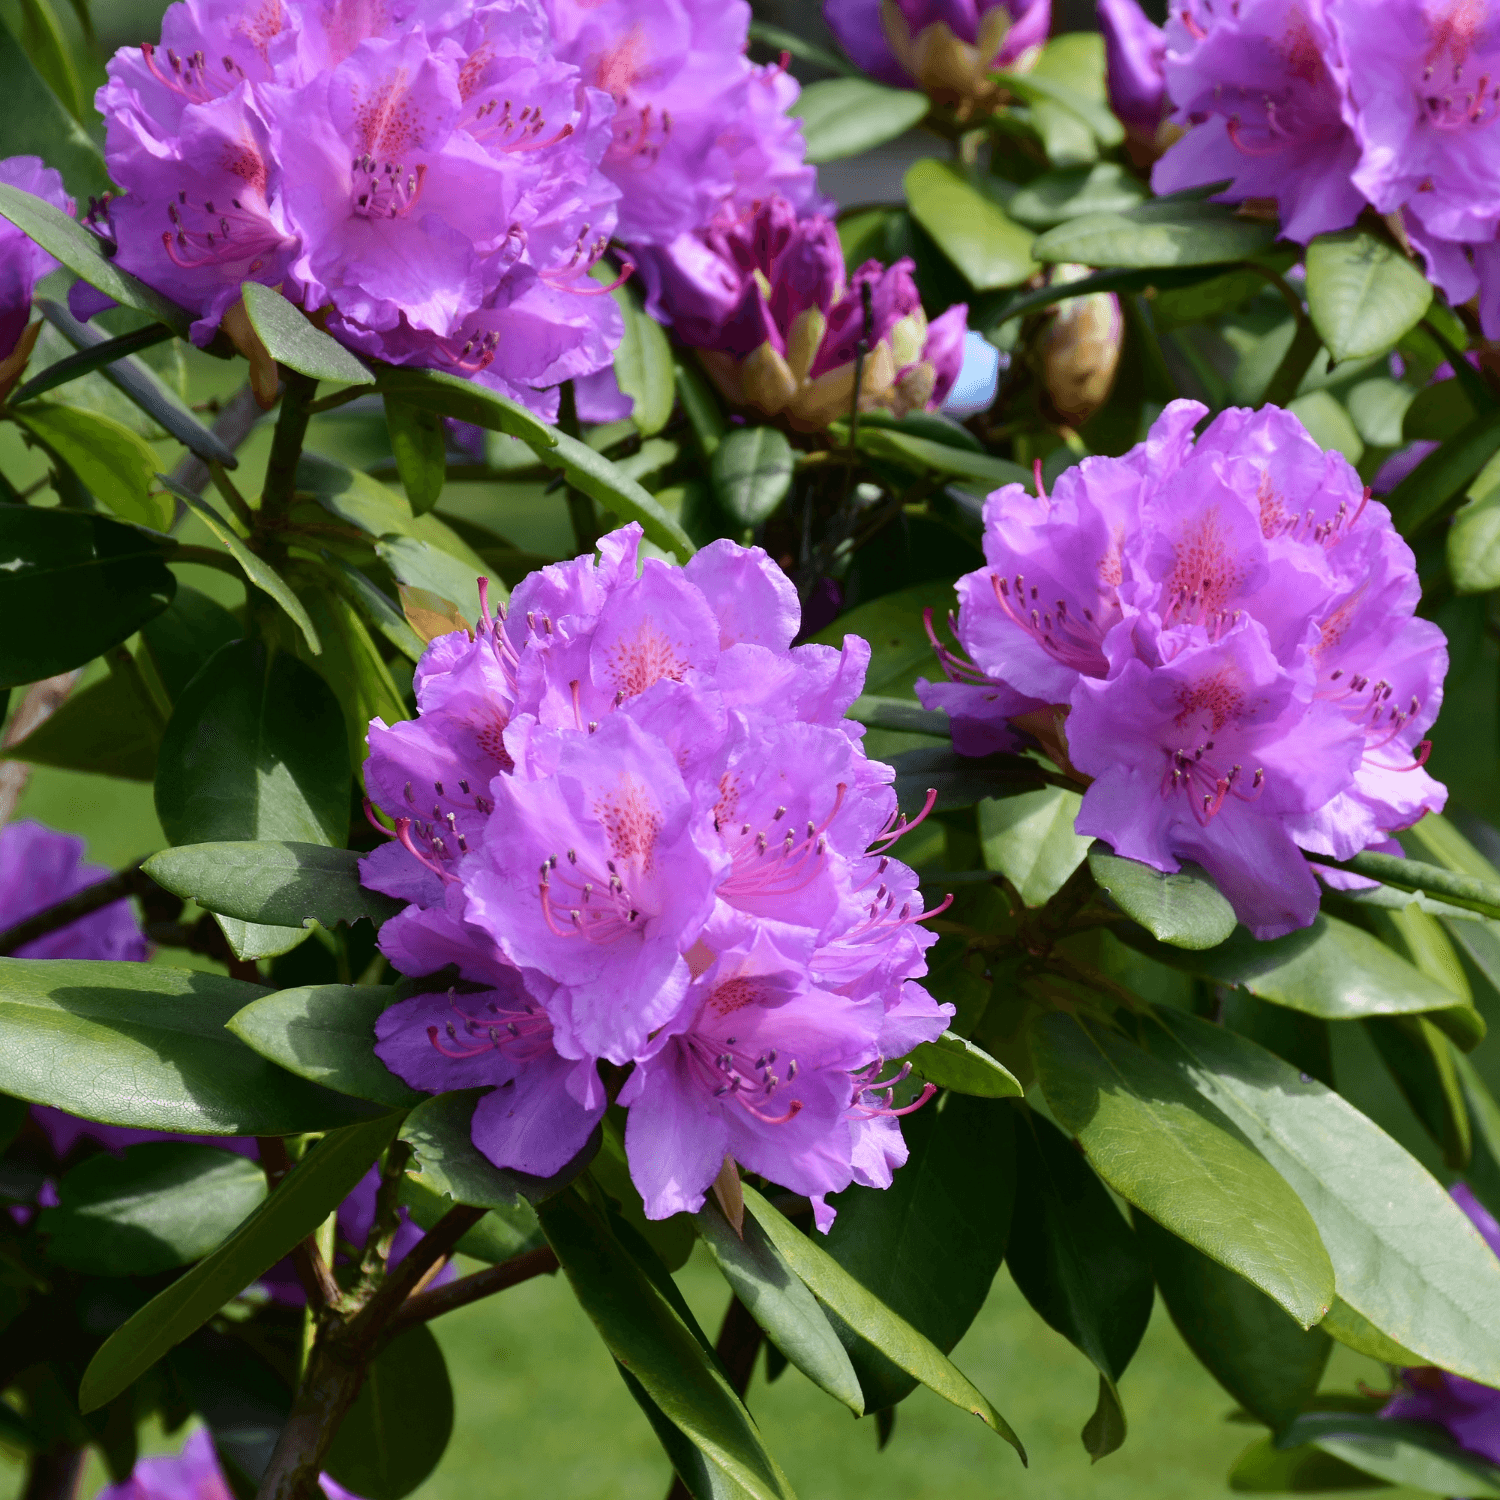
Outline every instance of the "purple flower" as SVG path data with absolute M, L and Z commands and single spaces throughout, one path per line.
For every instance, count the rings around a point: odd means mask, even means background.
M 1194 445 L 1192 430 L 1205 408 L 1179 401 L 1168 407 L 1145 442 L 1121 459 L 1091 458 L 1065 473 L 1050 498 L 1011 485 L 989 497 L 985 511 L 987 567 L 960 580 L 959 640 L 971 659 L 944 653 L 952 685 L 918 684 L 923 702 L 955 712 L 956 745 L 967 754 L 1017 746 L 1027 733 L 1063 768 L 1088 783 L 1077 830 L 1105 839 L 1121 854 L 1167 871 L 1194 859 L 1214 876 L 1246 926 L 1263 939 L 1309 924 L 1317 910 L 1317 887 L 1300 850 L 1346 859 L 1442 807 L 1446 792 L 1424 772 L 1425 734 L 1441 704 L 1447 654 L 1441 630 L 1413 615 L 1420 594 L 1411 552 L 1342 456 L 1320 450 L 1294 417 L 1275 408 L 1224 411 Z
M 1148 18 L 1136 0 L 1098 0 L 1098 18 L 1105 45 L 1108 95 L 1112 109 L 1140 145 L 1151 148 L 1167 109 L 1165 72 L 1166 34 Z
M 907 259 L 886 268 L 871 260 L 847 278 L 835 224 L 820 214 L 801 219 L 787 201 L 774 197 L 743 218 L 722 215 L 708 228 L 643 252 L 641 269 L 650 292 L 650 310 L 672 324 L 682 341 L 699 349 L 704 366 L 730 401 L 788 421 L 799 430 L 817 431 L 849 411 L 854 399 L 858 345 L 867 344 L 859 400 L 861 409 L 884 408 L 900 413 L 939 407 L 961 369 L 965 305 L 953 307 L 929 327 Z
M 1230 180 L 1219 201 L 1236 202 L 1249 198 L 1275 199 L 1285 236 L 1304 243 L 1319 234 L 1352 225 L 1366 203 L 1353 175 L 1360 158 L 1360 142 L 1341 113 L 1341 87 L 1333 40 L 1321 0 L 1242 0 L 1234 6 L 1197 5 L 1174 12 L 1167 25 L 1166 81 L 1175 112 L 1172 119 L 1188 131 L 1156 164 L 1151 183 L 1159 194 Z
M 109 877 L 109 869 L 83 863 L 84 841 L 29 821 L 6 824 L 0 831 L 0 927 L 8 928 Z M 129 900 L 124 898 L 35 940 L 17 950 L 17 957 L 143 961 L 150 950 Z
M 1492 1463 L 1500 1463 L 1500 1391 L 1431 1366 L 1402 1370 L 1400 1386 L 1380 1413 L 1382 1417 L 1435 1424 L 1445 1429 L 1458 1446 Z M 1468 1215 L 1492 1251 L 1500 1256 L 1500 1224 L 1462 1181 L 1451 1188 L 1451 1196 Z
M 382 949 L 400 971 L 419 978 L 455 964 L 462 983 L 397 1004 L 379 1022 L 377 1051 L 392 1070 L 418 1088 L 486 1087 L 471 1128 L 476 1145 L 499 1166 L 548 1175 L 577 1153 L 606 1104 L 600 1062 L 635 1069 L 618 1098 L 631 1111 L 626 1150 L 650 1213 L 659 1217 L 699 1204 L 727 1154 L 815 1197 L 826 1228 L 822 1196 L 856 1181 L 884 1184 L 903 1153 L 884 1062 L 941 1033 L 949 1014 L 917 986 L 931 941 L 915 875 L 888 855 L 902 831 L 887 768 L 864 757 L 861 728 L 842 717 L 862 686 L 868 646 L 791 646 L 802 624 L 795 589 L 763 551 L 716 541 L 680 569 L 637 557 L 640 529 L 633 525 L 600 540 L 599 554 L 541 570 L 516 588 L 508 614 L 435 641 L 417 671 L 418 720 L 371 728 L 367 784 L 399 835 L 364 863 L 364 880 L 412 903 L 381 931 Z M 774 1052 L 791 1066 L 774 1077 L 756 1060 Z M 710 1077 L 699 1064 L 707 1055 L 731 1057 Z
M 323 8 L 301 0 L 269 10 L 251 5 L 206 7 L 194 2 L 169 9 L 161 48 L 123 49 L 98 100 L 108 120 L 108 165 L 127 193 L 108 207 L 120 263 L 195 311 L 194 337 L 205 343 L 248 278 L 278 286 L 348 345 L 373 358 L 440 368 L 478 379 L 552 417 L 558 383 L 605 367 L 621 334 L 620 312 L 587 274 L 614 232 L 616 189 L 598 168 L 610 145 L 613 102 L 555 56 L 542 0 L 507 0 L 449 13 Z
M 901 88 L 915 85 L 962 114 L 993 105 L 1000 93 L 987 77 L 991 71 L 1025 69 L 1051 29 L 1051 0 L 824 0 L 824 17 L 850 58 L 868 74 Z
M 12 372 L 7 369 L 7 361 L 17 348 L 28 325 L 34 285 L 56 267 L 57 262 L 10 222 L 0 218 L 0 398 L 4 395 L 3 383 Z M 75 211 L 72 199 L 66 194 L 60 174 L 44 165 L 41 157 L 15 156 L 0 160 L 0 183 L 29 192 L 71 215 Z
M 179 1454 L 139 1459 L 127 1480 L 100 1489 L 98 1500 L 233 1500 L 233 1492 L 220 1466 L 211 1436 L 207 1429 L 201 1428 L 190 1434 Z M 320 1476 L 320 1485 L 328 1500 L 359 1500 L 325 1474 Z

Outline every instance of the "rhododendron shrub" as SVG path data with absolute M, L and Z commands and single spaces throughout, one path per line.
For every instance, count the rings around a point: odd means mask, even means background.
M 1495 621 L 1500 424 L 1496 260 L 1497 0 L 1099 0 L 1096 32 L 1044 0 L 840 0 L 771 12 L 718 0 L 177 0 L 108 56 L 27 0 L 22 39 L 0 34 L 0 504 L 0 1432 L 27 1500 L 72 1500 L 95 1448 L 113 1500 L 402 1500 L 501 1450 L 461 1383 L 482 1379 L 526 1432 L 482 1478 L 498 1495 L 559 1492 L 567 1444 L 611 1476 L 639 1438 L 603 1393 L 619 1370 L 655 1439 L 662 1494 L 793 1500 L 868 1461 L 840 1443 L 907 1448 L 930 1489 L 1003 1491 L 1017 1458 L 1053 1475 L 1061 1430 L 1020 1431 L 972 1380 L 998 1324 L 981 1315 L 1003 1262 L 1019 1301 L 1098 1370 L 1093 1408 L 1041 1351 L 1026 1372 L 1098 1461 L 1143 1442 L 1197 1492 L 1360 1490 L 1500 1494 L 1500 1183 L 1495 1142 L 1500 828 Z M 763 1344 L 767 1377 L 808 1383 L 818 1471 L 748 1394 Z M 1001 1439 L 981 1454 L 895 1418 L 919 1384 Z M 1140 1359 L 1183 1397 L 1142 1416 L 1132 1365 L 1160 1294 L 1168 1314 Z M 497 1295 L 484 1359 L 431 1325 Z M 1237 1412 L 1223 1436 L 1171 1447 L 1196 1398 Z M 536 1383 L 564 1356 L 570 1398 L 543 1411 Z

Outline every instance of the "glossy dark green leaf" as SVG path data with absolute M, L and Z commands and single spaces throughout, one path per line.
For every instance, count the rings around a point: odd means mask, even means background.
M 950 731 L 948 716 L 944 712 L 924 710 L 909 699 L 890 698 L 872 694 L 863 694 L 849 707 L 848 717 L 869 727 L 897 730 L 903 732 L 925 734 L 940 738 L 948 738 Z
M 479 580 L 490 576 L 487 569 L 476 571 L 473 566 L 428 542 L 407 536 L 387 536 L 379 539 L 374 546 L 377 553 L 399 583 L 451 601 L 468 619 L 476 614 Z
M 537 450 L 537 457 L 548 467 L 561 470 L 574 487 L 592 498 L 621 522 L 639 521 L 646 538 L 684 562 L 694 554 L 695 546 L 681 527 L 662 507 L 656 498 L 591 447 L 564 434 L 557 433 L 555 446 Z
M 1339 866 L 1397 888 L 1425 893 L 1492 918 L 1500 918 L 1500 882 L 1398 856 L 1368 850 L 1343 863 Z
M 920 1044 L 907 1058 L 918 1077 L 959 1094 L 988 1099 L 997 1099 L 1022 1096 L 1024 1089 L 1011 1072 L 976 1044 L 950 1031 L 945 1031 L 938 1039 Z
M 1468 395 L 1463 382 L 1456 377 L 1434 382 L 1415 394 L 1404 415 L 1402 436 L 1405 441 L 1432 441 L 1441 443 L 1454 436 L 1478 414 Z
M 165 325 L 150 324 L 114 338 L 100 335 L 97 341 L 74 347 L 76 352 L 51 364 L 16 389 L 9 399 L 12 405 L 19 405 L 71 381 L 134 355 L 141 350 L 153 347 L 175 336 Z M 150 368 L 137 361 L 131 361 L 144 369 Z
M 1051 787 L 979 803 L 978 820 L 981 849 L 986 868 L 999 872 L 1009 880 L 1027 906 L 1042 907 L 1066 882 L 1088 854 L 1089 840 L 1075 832 L 1075 822 L 1081 802 L 1080 794 L 1062 787 Z
M 279 1135 L 327 1128 L 368 1116 L 370 1109 L 304 1082 L 257 1056 L 223 1028 L 235 1013 L 266 992 L 259 987 L 205 972 L 134 963 L 0 958 L 0 1086 L 6 1093 L 111 1124 L 196 1134 Z
M 254 281 L 245 281 L 241 287 L 246 313 L 251 325 L 272 357 L 285 367 L 315 379 L 357 386 L 374 384 L 374 377 L 362 360 L 313 323 L 277 289 Z
M 167 475 L 157 474 L 160 482 L 206 525 L 220 543 L 224 545 L 244 573 L 247 580 L 275 600 L 299 628 L 311 652 L 316 656 L 321 650 L 320 640 L 303 604 L 279 573 L 252 549 L 220 512 L 199 495 L 177 483 Z
M 927 158 L 912 165 L 905 174 L 904 191 L 911 214 L 976 291 L 987 291 L 1014 286 L 1028 279 L 1037 269 L 1030 232 L 1011 220 L 999 204 L 976 189 L 958 165 Z
M 831 1199 L 839 1214 L 823 1243 L 829 1256 L 885 1307 L 946 1355 L 966 1332 L 983 1304 L 1005 1251 L 1014 1189 L 1014 1134 L 1011 1108 L 994 1100 L 951 1095 L 902 1122 L 910 1156 L 885 1192 L 855 1186 Z M 873 1338 L 830 1301 L 846 1326 L 843 1330 L 870 1412 L 903 1400 L 923 1377 L 892 1347 Z
M 1251 1414 L 1274 1429 L 1283 1428 L 1309 1401 L 1318 1389 L 1333 1343 L 1321 1326 L 1304 1331 L 1283 1309 L 1241 1277 L 1229 1271 L 1162 1228 L 1143 1213 L 1136 1216 L 1136 1230 L 1154 1265 L 1156 1282 L 1180 1335 L 1217 1381 Z
M 692 1500 L 747 1500 L 751 1493 L 714 1464 L 682 1431 L 672 1423 L 646 1392 L 640 1382 L 616 1359 L 615 1367 L 631 1395 L 648 1420 L 676 1475 Z
M 1500 1500 L 1500 1468 L 1462 1449 L 1442 1429 L 1429 1424 L 1389 1420 L 1375 1414 L 1309 1411 L 1298 1417 L 1278 1439 L 1278 1445 L 1290 1449 L 1306 1442 L 1378 1479 L 1434 1494 L 1462 1494 L 1472 1500 Z
M 792 1225 L 748 1183 L 743 1188 L 746 1210 L 757 1220 L 776 1249 L 810 1289 L 856 1338 L 851 1356 L 865 1392 L 867 1410 L 872 1410 L 870 1385 L 878 1378 L 886 1382 L 879 1394 L 898 1400 L 918 1381 L 955 1406 L 974 1415 L 1013 1446 L 1025 1464 L 1025 1448 L 1000 1413 L 947 1358 L 943 1351 L 815 1242 Z M 872 1279 L 884 1279 L 877 1266 L 871 1268 Z M 930 1300 L 932 1293 L 929 1287 L 916 1295 Z M 939 1313 L 945 1321 L 953 1321 L 952 1313 Z
M 951 584 L 933 580 L 896 591 L 850 610 L 809 639 L 819 643 L 841 648 L 846 635 L 858 636 L 870 644 L 871 656 L 864 686 L 867 693 L 905 697 L 916 707 L 911 685 L 918 676 L 934 677 L 939 672 L 924 625 L 924 610 L 931 609 L 939 624 L 957 604 Z
M 349 771 L 342 716 L 331 690 L 311 668 L 283 653 L 268 659 L 265 646 L 255 641 L 236 641 L 218 650 L 177 702 L 162 744 L 156 789 L 156 809 L 169 839 L 176 845 L 245 840 L 271 840 L 339 846 L 346 842 L 349 816 Z
M 86 1368 L 79 1393 L 79 1407 L 86 1412 L 102 1407 L 177 1344 L 190 1335 L 311 1232 L 339 1205 L 390 1143 L 401 1117 L 388 1114 L 329 1133 L 309 1150 L 277 1188 L 228 1240 L 134 1314 L 105 1341 Z
M 91 1157 L 64 1174 L 57 1185 L 59 1204 L 40 1213 L 37 1228 L 49 1238 L 48 1257 L 72 1269 L 97 1276 L 150 1275 L 200 1259 L 230 1234 L 266 1197 L 265 1176 L 257 1161 L 220 1148 L 187 1142 L 159 1141 L 126 1147 L 122 1159 L 105 1152 Z
M 1223 263 L 1250 257 L 1268 248 L 1277 236 L 1276 226 L 1238 217 L 1230 208 L 1191 197 L 1153 199 L 1122 212 L 1089 214 L 1073 218 L 1041 235 L 1031 249 L 1037 259 L 1047 263 L 1074 262 L 1097 267 L 1142 268 L 1174 268 Z
M 981 757 L 965 757 L 945 746 L 917 748 L 888 757 L 896 772 L 895 788 L 901 810 L 911 816 L 922 810 L 929 791 L 937 793 L 933 808 L 939 812 L 970 807 L 987 798 L 1000 798 L 1037 791 L 1046 787 L 1039 765 L 1025 758 L 1002 753 Z
M 1333 1268 L 1308 1209 L 1235 1122 L 1201 1094 L 1194 1080 L 1104 1027 L 1087 1028 L 1073 1016 L 1054 1014 L 1041 1017 L 1030 1029 L 1031 1052 L 1048 1105 L 1060 1125 L 1078 1138 L 1095 1170 L 1116 1192 L 1180 1237 L 1260 1288 L 1306 1327 L 1318 1322 L 1327 1310 L 1334 1294 Z
M 1013 195 L 1008 206 L 1011 215 L 1031 227 L 1043 229 L 1089 213 L 1125 211 L 1144 201 L 1149 195 L 1140 180 L 1118 163 L 1082 164 L 1046 172 L 1033 179 Z
M 23 19 L 28 52 L 37 68 L 59 100 L 74 118 L 81 121 L 85 118 L 88 104 L 69 45 L 50 0 L 21 0 L 20 7 Z
M 421 515 L 433 509 L 441 495 L 446 478 L 447 446 L 442 417 L 432 411 L 417 407 L 392 396 L 386 396 L 384 401 L 387 429 L 399 477 L 414 514 Z
M 812 1294 L 780 1255 L 754 1217 L 746 1215 L 741 1236 L 728 1222 L 712 1197 L 696 1217 L 700 1234 L 729 1285 L 775 1346 L 808 1378 L 859 1416 L 865 1414 L 861 1387 L 842 1342 Z
M 4 101 L 4 148 L 7 154 L 40 156 L 61 173 L 68 191 L 81 200 L 104 191 L 112 185 L 99 148 L 78 120 L 67 111 L 37 70 L 26 51 L 4 22 L 0 22 L 0 96 Z
M 359 609 L 363 616 L 392 645 L 413 663 L 419 661 L 427 645 L 411 628 L 400 608 L 363 573 L 325 549 L 321 554 L 322 559 L 331 571 L 338 591 Z
M 760 426 L 741 428 L 728 434 L 715 450 L 710 467 L 716 497 L 727 514 L 742 527 L 751 528 L 767 520 L 790 492 L 796 458 L 787 437 L 777 428 Z
M 881 425 L 867 424 L 861 421 L 855 444 L 863 452 L 920 474 L 935 473 L 972 481 L 991 489 L 1014 483 L 1030 486 L 1033 476 L 1008 460 L 905 430 L 899 430 Z
M 513 1205 L 489 1210 L 479 1222 L 462 1236 L 456 1247 L 459 1253 L 494 1264 L 499 1264 L 545 1243 L 539 1222 L 529 1202 L 523 1198 Z M 425 1187 L 408 1175 L 402 1181 L 399 1200 L 416 1224 L 430 1230 L 454 1206 L 451 1200 Z
M 523 406 L 475 382 L 443 372 L 408 366 L 381 366 L 375 379 L 381 393 L 448 417 L 519 438 L 535 448 L 552 446 L 559 434 Z
M 1420 268 L 1387 241 L 1359 228 L 1316 236 L 1306 248 L 1306 291 L 1308 312 L 1334 362 L 1385 354 L 1422 319 L 1433 298 L 1432 286 Z
M 1500 1264 L 1444 1189 L 1404 1149 L 1338 1095 L 1243 1038 L 1185 1014 L 1161 1010 L 1147 1036 L 1191 1086 L 1231 1118 L 1296 1191 L 1314 1219 L 1334 1266 L 1338 1296 L 1378 1329 L 1432 1363 L 1487 1384 L 1500 1384 Z
M 1475 418 L 1425 458 L 1385 498 L 1397 530 L 1408 540 L 1442 518 L 1457 505 L 1459 496 L 1500 449 L 1500 414 L 1485 412 Z
M 1088 854 L 1090 869 L 1101 889 L 1126 913 L 1164 943 L 1191 950 L 1215 949 L 1234 932 L 1236 924 L 1233 909 L 1204 871 L 1188 863 L 1176 874 L 1163 873 L 1136 861 L 1116 856 L 1103 842 L 1095 841 Z
M 212 598 L 187 585 L 180 585 L 168 608 L 141 628 L 142 638 L 158 677 L 172 702 L 176 701 L 194 676 L 220 647 L 243 636 L 246 632 L 237 618 Z
M 177 582 L 165 562 L 177 545 L 168 538 L 94 514 L 7 504 L 0 507 L 0 618 L 8 623 L 0 650 L 0 688 L 37 681 L 82 665 L 130 636 L 170 604 Z
M 99 681 L 70 695 L 56 712 L 21 741 L 0 753 L 1 757 L 34 764 L 146 782 L 153 780 L 165 718 L 145 685 L 133 658 Z
M 661 431 L 671 417 L 676 395 L 673 353 L 663 327 L 642 308 L 629 285 L 616 288 L 612 294 L 621 311 L 624 325 L 623 337 L 615 356 L 613 368 L 621 392 L 633 400 L 631 418 L 642 437 L 650 437 Z
M 1276 1447 L 1270 1436 L 1256 1441 L 1239 1456 L 1229 1473 L 1229 1488 L 1237 1492 L 1262 1493 L 1323 1493 L 1382 1488 L 1385 1483 L 1309 1444 L 1285 1450 Z
M 1309 927 L 1274 940 L 1259 942 L 1239 927 L 1227 941 L 1210 950 L 1190 952 L 1165 945 L 1150 945 L 1152 957 L 1221 984 L 1242 986 L 1255 996 L 1329 1020 L 1351 1019 L 1369 1015 L 1438 1011 L 1453 1007 L 1455 996 L 1364 930 L 1321 912 Z
M 754 1423 L 713 1360 L 649 1276 L 610 1231 L 603 1218 L 573 1192 L 546 1201 L 538 1210 L 542 1226 L 577 1296 L 612 1354 L 639 1382 L 653 1402 L 718 1469 L 757 1500 L 790 1500 L 790 1494 Z
M 616 1110 L 606 1114 L 601 1124 L 599 1149 L 589 1164 L 589 1176 L 610 1202 L 611 1211 L 644 1241 L 669 1273 L 680 1270 L 687 1262 L 699 1239 L 692 1217 L 683 1211 L 660 1220 L 648 1219 L 641 1194 L 632 1177 L 625 1147 L 625 1111 Z
M 452 1432 L 454 1412 L 453 1391 L 443 1353 L 430 1329 L 420 1324 L 404 1332 L 379 1353 L 366 1371 L 358 1396 L 338 1429 L 326 1455 L 325 1468 L 335 1481 L 366 1500 L 402 1500 L 422 1483 L 441 1460 Z
M 34 402 L 12 413 L 21 426 L 51 453 L 68 465 L 92 496 L 123 519 L 164 533 L 172 523 L 173 509 L 171 498 L 152 489 L 158 463 L 153 449 L 137 434 L 105 414 L 51 402 Z
M 1154 1297 L 1152 1273 L 1146 1254 L 1107 1191 L 1067 1139 L 1044 1118 L 1028 1113 L 1017 1127 L 1015 1207 L 1006 1259 L 1012 1277 L 1037 1314 L 1091 1359 L 1100 1376 L 1098 1406 L 1081 1433 L 1085 1447 L 1095 1461 L 1117 1450 L 1126 1438 L 1126 1422 L 1118 1391 L 1119 1381 L 1136 1350 L 1150 1318 Z
M 818 164 L 854 156 L 892 140 L 923 120 L 931 107 L 924 93 L 890 88 L 863 77 L 843 77 L 806 84 L 789 112 L 801 120 L 808 162 Z
M 301 1077 L 342 1093 L 398 1108 L 411 1108 L 428 1097 L 410 1089 L 386 1068 L 374 1053 L 375 1021 L 396 999 L 389 987 L 329 984 L 282 990 L 251 1003 L 232 1018 L 227 1028 L 256 1052 Z

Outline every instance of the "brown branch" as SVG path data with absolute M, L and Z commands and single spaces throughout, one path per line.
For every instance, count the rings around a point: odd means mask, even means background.
M 291 1253 L 294 1268 L 315 1315 L 338 1300 L 340 1289 L 318 1246 L 315 1234 L 300 1240 Z M 257 1137 L 258 1153 L 269 1191 L 274 1192 L 291 1170 L 292 1164 L 283 1139 L 279 1137 Z
M 86 1451 L 82 1448 L 60 1447 L 32 1455 L 29 1460 L 21 1500 L 76 1500 L 83 1472 Z
M 359 1315 L 359 1322 L 377 1334 L 413 1292 L 431 1267 L 441 1258 L 451 1253 L 459 1240 L 484 1217 L 487 1210 L 458 1204 L 446 1213 L 389 1272 L 385 1280 L 370 1298 Z
M 20 948 L 131 895 L 144 895 L 156 886 L 136 865 L 96 883 L 0 932 L 0 956 L 11 956 Z
M 81 670 L 74 670 L 37 682 L 29 687 L 12 717 L 0 743 L 7 749 L 21 742 L 61 707 L 81 676 Z M 0 827 L 13 815 L 29 780 L 32 767 L 24 761 L 7 760 L 0 763 Z
M 384 1336 L 389 1339 L 417 1323 L 425 1322 L 503 1291 L 541 1275 L 554 1275 L 560 1266 L 552 1247 L 544 1245 L 502 1263 L 458 1279 L 444 1286 L 410 1296 L 387 1324 Z

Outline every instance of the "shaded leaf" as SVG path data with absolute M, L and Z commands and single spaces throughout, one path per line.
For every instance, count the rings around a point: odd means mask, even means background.
M 1027 906 L 1042 906 L 1064 885 L 1089 852 L 1089 839 L 1074 832 L 1074 823 L 1082 800 L 1079 793 L 1051 786 L 1039 790 L 980 802 L 978 812 L 980 844 L 986 868 L 997 871 L 1010 880 Z
M 633 400 L 631 418 L 642 437 L 649 438 L 665 427 L 672 414 L 676 393 L 673 353 L 664 330 L 639 304 L 629 286 L 622 286 L 612 293 L 624 319 L 623 337 L 614 359 L 613 370 L 621 392 Z
M 728 434 L 715 450 L 710 467 L 716 497 L 727 514 L 743 528 L 752 528 L 767 520 L 790 492 L 796 458 L 787 437 L 778 429 L 767 426 L 740 428 Z
M 8 154 L 39 155 L 61 173 L 69 192 L 81 200 L 104 191 L 112 185 L 99 148 L 76 118 L 65 109 L 4 22 L 0 20 L 0 95 L 5 101 L 5 149 Z
M 244 281 L 241 288 L 246 314 L 253 329 L 272 357 L 283 366 L 315 379 L 357 386 L 375 383 L 369 368 L 356 355 L 310 321 L 280 290 L 254 281 Z
M 1088 213 L 1125 211 L 1144 201 L 1149 195 L 1141 181 L 1121 165 L 1112 162 L 1082 164 L 1048 171 L 1033 179 L 1013 195 L 1007 208 L 1013 217 L 1034 228 L 1045 228 Z
M 447 446 L 442 417 L 431 411 L 416 407 L 391 396 L 384 398 L 386 423 L 399 477 L 414 515 L 421 515 L 433 509 L 441 495 L 446 478 Z
M 210 597 L 187 585 L 179 585 L 171 604 L 161 613 L 142 627 L 141 634 L 152 663 L 169 699 L 175 703 L 195 675 L 220 647 L 244 636 L 244 628 L 235 616 Z
M 1462 1494 L 1472 1500 L 1500 1500 L 1500 1469 L 1463 1450 L 1440 1428 L 1424 1423 L 1387 1420 L 1374 1414 L 1312 1411 L 1299 1416 L 1278 1439 L 1278 1445 L 1289 1449 L 1307 1443 L 1387 1483 L 1405 1485 L 1434 1494 Z
M 1385 1483 L 1310 1445 L 1283 1450 L 1276 1447 L 1272 1438 L 1266 1437 L 1253 1444 L 1241 1454 L 1230 1471 L 1229 1488 L 1238 1492 L 1267 1493 L 1319 1493 L 1380 1488 Z
M 163 725 L 162 714 L 146 688 L 133 659 L 90 686 L 69 696 L 58 710 L 22 740 L 0 752 L 0 758 L 146 782 L 153 780 Z
M 973 481 L 991 488 L 1017 483 L 1029 486 L 1033 477 L 1009 460 L 949 442 L 941 442 L 915 432 L 862 421 L 856 437 L 857 448 L 873 457 L 886 460 L 918 473 L 936 473 Z
M 375 379 L 381 394 L 396 397 L 414 406 L 497 432 L 503 432 L 527 442 L 533 449 L 552 446 L 559 434 L 523 406 L 478 383 L 440 371 L 398 365 L 379 367 Z
M 1447 514 L 1463 490 L 1500 450 L 1500 414 L 1488 412 L 1479 415 L 1424 459 L 1385 498 L 1397 530 L 1408 540 Z

